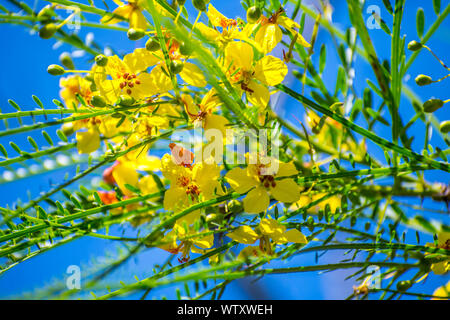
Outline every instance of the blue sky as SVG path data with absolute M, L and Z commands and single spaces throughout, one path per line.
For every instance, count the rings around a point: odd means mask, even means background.
M 52 98 L 59 98 L 59 78 L 51 76 L 45 71 L 49 64 L 58 63 L 58 57 L 63 51 L 74 52 L 68 45 L 55 46 L 55 40 L 43 40 L 21 27 L 2 24 L 0 28 L 0 41 L 3 45 L 0 51 L 0 105 L 2 112 L 14 112 L 13 108 L 7 104 L 7 99 L 13 99 L 25 110 L 33 110 L 36 106 L 31 98 L 33 94 L 39 97 L 46 106 L 52 106 Z M 80 265 L 82 274 L 91 263 L 92 259 L 116 251 L 116 243 L 101 239 L 83 238 L 29 260 L 0 276 L 0 298 L 13 296 L 49 283 L 54 280 L 64 280 L 66 268 L 70 265 Z M 247 281 L 237 281 L 230 285 L 223 297 L 231 299 L 266 298 L 271 299 L 331 299 L 344 298 L 351 293 L 354 282 L 343 280 L 351 271 L 339 271 L 325 274 L 310 273 L 268 276 L 254 283 Z M 26 190 L 33 198 L 56 183 L 63 181 L 66 174 L 73 176 L 76 171 L 74 167 L 19 180 L 13 183 L 0 183 L 0 206 L 13 205 L 18 197 L 23 197 Z M 419 88 L 412 81 L 418 73 L 426 73 L 436 78 L 445 75 L 444 69 L 424 50 L 409 71 L 409 80 L 404 80 L 424 100 L 433 97 L 448 99 L 448 79 L 441 84 Z M 154 263 L 161 263 L 167 255 L 161 249 L 148 250 L 131 261 L 111 276 L 110 281 L 121 280 L 131 283 L 134 275 L 143 278 L 149 275 Z M 421 5 L 425 9 L 426 30 L 434 19 L 435 15 L 430 1 L 408 0 L 402 30 L 407 42 L 417 39 L 415 18 L 417 7 Z M 144 41 L 130 42 L 124 33 L 115 31 L 95 30 L 95 41 L 115 48 L 121 52 L 127 52 L 144 45 Z M 319 33 L 317 48 L 324 42 L 328 47 L 327 66 L 323 78 L 327 85 L 334 88 L 337 71 L 338 57 L 326 32 L 322 29 Z M 445 60 L 450 44 L 450 23 L 448 19 L 427 44 Z M 374 80 L 370 65 L 358 58 L 355 63 L 356 72 L 355 87 L 359 94 L 367 87 L 366 78 Z M 390 59 L 390 38 L 381 30 L 370 30 L 379 57 Z M 230 17 L 239 16 L 244 17 L 245 13 L 237 1 L 212 1 L 219 11 Z M 343 1 L 331 1 L 334 8 L 333 20 L 343 29 L 349 26 L 347 6 Z M 271 262 L 270 267 L 314 264 L 314 255 L 296 256 L 287 262 Z M 301 120 L 304 114 L 292 100 L 286 99 L 278 112 L 288 117 L 295 116 Z M 413 144 L 413 149 L 420 152 L 423 146 L 424 126 L 418 123 L 409 130 L 410 134 L 414 132 L 416 139 Z M 40 145 L 46 143 L 38 131 L 15 136 L 18 145 L 29 148 L 26 138 L 30 134 Z M 403 98 L 400 112 L 406 122 L 415 114 L 408 101 Z M 427 180 L 448 183 L 450 175 L 434 172 L 426 175 Z M 443 279 L 431 278 L 420 289 L 430 293 Z M 153 291 L 149 297 L 174 296 L 172 287 Z M 82 69 L 89 67 L 89 55 L 73 59 L 77 68 Z M 390 25 L 393 21 L 384 8 L 381 0 L 369 2 L 381 8 L 381 16 Z M 335 261 L 340 257 L 338 252 L 329 252 L 319 260 L 323 263 Z M 432 144 L 446 150 L 445 145 L 435 132 L 432 136 Z M 390 140 L 390 128 L 376 127 L 377 133 Z M 29 5 L 40 9 L 47 2 L 26 0 Z M 111 233 L 130 232 L 130 227 L 111 228 Z M 443 210 L 445 205 L 426 201 L 424 205 Z M 79 34 L 83 40 L 94 29 L 82 28 Z M 439 119 L 446 120 L 446 109 L 443 108 L 435 113 Z M 379 157 L 383 160 L 383 154 L 379 147 L 371 146 Z M 298 85 L 291 76 L 285 82 L 293 86 Z M 311 20 L 306 27 L 306 39 L 311 29 Z M 9 138 L 0 138 L 0 142 L 6 147 Z M 19 124 L 13 120 L 8 123 L 13 127 Z M 421 239 L 423 243 L 431 241 L 431 237 Z M 52 137 L 57 140 L 55 132 L 48 130 Z M 95 0 L 96 5 L 101 6 L 101 1 Z M 90 15 L 85 15 L 90 19 L 98 19 Z M 317 55 L 312 59 L 318 63 Z M 435 214 L 436 219 L 443 217 Z M 380 102 L 375 99 L 375 105 Z

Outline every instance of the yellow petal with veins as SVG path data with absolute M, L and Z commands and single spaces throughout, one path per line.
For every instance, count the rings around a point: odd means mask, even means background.
M 79 153 L 82 154 L 88 154 L 97 150 L 100 146 L 100 137 L 99 132 L 95 129 L 91 129 L 91 130 L 84 132 L 76 132 L 77 148 Z
M 271 194 L 276 200 L 287 203 L 292 203 L 298 201 L 300 198 L 300 190 L 298 186 L 293 179 L 283 179 L 281 180 L 276 180 L 275 183 L 276 183 L 275 187 L 270 190 Z
M 247 226 L 240 226 L 232 232 L 227 234 L 227 236 L 231 238 L 233 240 L 243 244 L 253 244 L 258 238 L 259 240 L 259 236 L 251 227 Z
M 251 190 L 243 201 L 245 211 L 249 213 L 257 213 L 264 212 L 268 207 L 270 203 L 270 199 L 268 193 L 263 187 L 259 186 Z
M 255 67 L 255 73 L 254 77 L 262 82 L 267 85 L 275 86 L 283 81 L 288 72 L 288 69 L 285 63 L 281 60 L 275 57 L 269 55 L 259 60 Z
M 183 69 L 180 73 L 180 75 L 183 80 L 190 85 L 198 87 L 205 87 L 207 84 L 206 80 L 202 71 L 199 67 L 194 64 L 190 63 L 185 63 Z
M 240 193 L 244 193 L 246 192 L 257 185 L 257 182 L 254 177 L 249 176 L 246 169 L 238 168 L 234 168 L 228 172 L 225 176 L 225 177 L 227 181 L 236 192 Z

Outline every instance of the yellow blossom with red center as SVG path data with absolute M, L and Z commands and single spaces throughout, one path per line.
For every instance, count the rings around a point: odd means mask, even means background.
M 270 92 L 267 86 L 273 86 L 277 85 L 283 81 L 288 72 L 286 64 L 281 60 L 275 57 L 268 55 L 257 61 L 254 58 L 254 54 L 252 46 L 244 42 L 232 42 L 225 48 L 225 62 L 224 66 L 227 75 L 231 82 L 237 86 L 241 91 L 246 93 L 247 99 L 254 105 L 262 108 L 266 107 L 270 99 Z
M 251 256 L 272 255 L 274 254 L 274 247 L 278 244 L 292 243 L 307 244 L 308 242 L 307 238 L 299 231 L 295 229 L 286 230 L 286 227 L 270 217 L 268 218 L 263 218 L 258 226 L 254 229 L 248 226 L 241 226 L 226 235 L 235 241 L 244 244 L 253 244 L 259 240 L 259 246 L 250 246 L 243 249 L 239 255 L 239 258 L 247 258 Z
M 271 52 L 282 39 L 283 34 L 281 29 L 279 25 L 283 26 L 287 30 L 293 35 L 297 37 L 296 43 L 305 47 L 310 47 L 310 45 L 297 30 L 301 27 L 294 21 L 289 18 L 283 14 L 285 10 L 281 9 L 276 12 L 270 17 L 261 16 L 259 23 L 260 27 L 257 32 L 255 36 L 255 40 L 261 47 L 264 54 Z
M 291 178 L 286 178 L 298 174 L 297 170 L 292 162 L 288 163 L 284 163 L 272 158 L 266 158 L 264 165 L 259 159 L 257 164 L 249 164 L 247 168 L 235 168 L 229 171 L 226 175 L 226 179 L 234 190 L 239 193 L 248 193 L 243 202 L 245 211 L 249 213 L 259 213 L 265 211 L 269 205 L 271 196 L 280 202 L 291 203 L 298 201 L 300 197 L 300 189 L 296 182 Z

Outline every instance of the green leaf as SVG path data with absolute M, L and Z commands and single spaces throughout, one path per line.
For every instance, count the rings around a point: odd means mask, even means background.
M 433 4 L 434 10 L 436 14 L 437 15 L 439 16 L 440 15 L 441 5 L 441 1 L 439 0 L 433 0 Z
M 43 104 L 37 96 L 33 95 L 32 94 L 32 98 L 38 106 L 42 109 L 44 109 L 44 108 Z
M 28 136 L 27 139 L 33 148 L 37 151 L 39 150 L 39 148 L 36 142 L 35 141 L 32 137 Z
M 322 74 L 324 70 L 326 63 L 326 48 L 325 44 L 322 44 L 320 51 L 319 69 L 319 73 Z
M 423 37 L 425 23 L 425 19 L 424 12 L 422 8 L 419 8 L 417 11 L 416 18 L 416 22 L 417 32 L 420 39 L 424 38 Z
M 46 131 L 43 130 L 42 133 L 47 142 L 52 146 L 54 145 L 54 144 L 51 138 Z
M 66 135 L 65 135 L 59 128 L 56 132 L 59 138 L 63 141 L 67 143 L 68 141 L 68 139 Z
M 390 0 L 383 0 L 384 5 L 387 10 L 388 10 L 391 15 L 393 15 L 393 8 L 390 2 Z
M 8 155 L 6 150 L 2 144 L 0 144 L 0 152 L 5 156 L 3 157 L 8 158 Z
M 14 101 L 10 99 L 9 98 L 8 103 L 18 111 L 22 111 L 21 110 L 17 103 Z
M 9 143 L 10 145 L 17 153 L 22 154 L 22 151 L 20 149 L 14 142 L 10 141 Z

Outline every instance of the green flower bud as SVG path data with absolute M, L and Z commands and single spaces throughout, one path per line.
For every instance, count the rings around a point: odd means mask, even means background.
M 446 133 L 450 132 L 450 121 L 449 120 L 441 122 L 440 126 L 440 130 L 442 133 Z
M 423 104 L 423 106 L 424 112 L 429 113 L 435 112 L 437 110 L 441 108 L 444 104 L 444 103 L 442 100 L 438 99 L 431 99 L 427 101 Z
M 232 200 L 227 204 L 228 210 L 228 211 L 234 214 L 237 214 L 243 211 L 243 206 L 241 202 L 237 200 Z
M 191 43 L 181 42 L 180 45 L 179 50 L 182 55 L 186 56 L 190 56 L 192 54 L 193 50 Z
M 192 0 L 192 3 L 195 8 L 200 11 L 205 12 L 207 8 L 206 9 L 206 4 L 210 1 L 208 0 Z
M 120 95 L 117 104 L 121 105 L 119 106 L 123 106 L 127 107 L 133 105 L 135 101 L 131 96 L 125 95 Z
M 141 29 L 130 28 L 127 33 L 127 35 L 128 39 L 133 40 L 133 41 L 138 40 L 144 37 L 145 35 L 145 31 Z
M 98 108 L 104 108 L 106 105 L 107 104 L 104 98 L 98 95 L 94 95 L 91 99 L 91 105 Z
M 247 11 L 247 21 L 250 23 L 256 23 L 259 19 L 260 18 L 262 13 L 260 8 L 256 6 L 251 6 Z
M 106 66 L 108 62 L 108 58 L 104 55 L 102 54 L 100 54 L 96 56 L 95 59 L 96 64 L 101 67 L 105 67 Z
M 422 75 L 418 75 L 415 79 L 416 84 L 420 86 L 423 86 L 431 84 L 433 82 L 431 77 L 421 74 Z
M 397 283 L 397 290 L 400 291 L 405 291 L 411 287 L 412 286 L 412 282 L 409 280 L 405 281 L 401 281 Z
M 67 122 L 69 123 L 64 123 L 61 128 L 61 129 L 65 136 L 67 136 L 67 137 L 73 134 L 74 133 L 74 129 L 73 124 L 72 122 Z
M 62 75 L 66 72 L 65 71 L 64 68 L 58 65 L 54 64 L 48 66 L 47 71 L 48 73 L 55 76 Z
M 409 42 L 408 45 L 408 49 L 412 51 L 415 51 L 420 50 L 423 46 L 422 44 L 414 40 L 414 41 Z
M 41 27 L 39 31 L 39 36 L 43 39 L 48 39 L 52 37 L 56 32 L 57 30 L 57 26 L 54 24 L 52 22 Z
M 159 50 L 161 47 L 159 41 L 155 38 L 150 38 L 146 43 L 145 47 L 146 47 L 147 50 L 153 52 Z
M 59 57 L 59 59 L 62 65 L 68 69 L 72 70 L 76 68 L 75 67 L 72 59 L 69 53 L 67 52 L 63 52 Z
M 184 63 L 183 62 L 178 60 L 173 60 L 175 61 L 171 61 L 169 68 L 173 74 L 177 74 L 181 72 L 182 71 L 184 67 Z
M 209 223 L 214 222 L 220 224 L 223 222 L 223 215 L 219 214 L 210 214 L 206 216 L 206 222 Z
M 41 9 L 37 16 L 38 19 L 46 21 L 45 20 L 51 19 L 51 17 L 55 15 L 55 14 L 51 5 L 46 5 L 45 7 Z
M 184 6 L 184 5 L 186 1 L 187 0 L 176 0 L 177 4 L 180 6 Z

